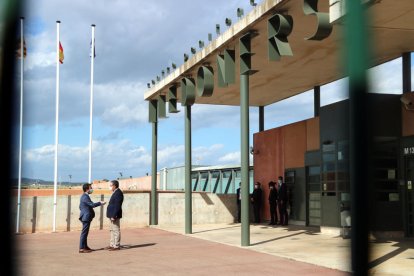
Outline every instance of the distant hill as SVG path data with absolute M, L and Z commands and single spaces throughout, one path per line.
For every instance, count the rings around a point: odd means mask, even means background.
M 37 186 L 54 186 L 54 182 L 52 181 L 48 181 L 39 179 L 23 178 L 21 183 L 22 187 Z M 58 182 L 58 185 L 63 186 L 69 186 L 67 187 L 75 186 L 79 186 L 83 184 L 85 182 Z M 18 188 L 18 179 L 16 178 L 14 179 L 12 179 L 12 187 Z

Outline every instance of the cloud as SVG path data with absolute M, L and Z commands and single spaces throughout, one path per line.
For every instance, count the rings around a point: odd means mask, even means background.
M 107 179 L 116 178 L 121 171 L 124 176 L 132 176 L 136 177 L 144 175 L 151 172 L 151 162 L 152 158 L 150 149 L 137 145 L 129 140 L 125 139 L 112 142 L 107 142 L 100 140 L 93 140 L 92 159 L 92 165 L 93 179 Z M 72 175 L 72 181 L 86 181 L 88 174 L 88 166 L 89 146 L 80 147 L 60 144 L 58 151 L 59 181 L 67 181 L 68 175 Z M 31 178 L 38 178 L 46 180 L 53 180 L 54 172 L 54 163 L 55 145 L 45 145 L 40 147 L 24 151 L 23 160 L 23 176 Z M 203 165 L 232 164 L 237 163 L 237 153 L 228 153 L 224 152 L 224 145 L 220 144 L 215 144 L 208 146 L 202 146 L 193 148 L 192 154 L 193 160 L 193 164 Z M 166 146 L 161 146 L 158 151 L 158 168 L 184 166 L 184 145 L 168 145 Z
M 117 177 L 118 173 L 122 172 L 126 175 L 141 176 L 147 171 L 151 163 L 151 156 L 144 147 L 136 145 L 128 140 L 122 140 L 112 143 L 105 143 L 94 139 L 93 144 L 92 170 L 94 179 L 111 178 Z M 89 146 L 81 147 L 66 145 L 59 145 L 58 154 L 59 177 L 64 180 L 69 174 L 73 176 L 73 181 L 86 181 L 88 174 L 88 166 Z M 38 148 L 26 150 L 23 157 L 24 165 L 24 169 L 23 174 L 30 177 L 42 178 L 48 180 L 53 179 L 54 161 L 54 145 L 46 145 Z
M 241 161 L 240 160 L 241 157 L 240 152 L 233 152 L 226 154 L 218 159 L 219 162 L 223 164 L 240 164 Z
M 47 53 L 43 53 L 37 52 L 39 53 L 34 53 L 28 56 L 25 65 L 25 70 L 31 70 L 36 68 L 37 67 L 46 67 L 51 66 L 56 64 L 56 53 L 52 52 Z
M 368 82 L 369 86 L 368 91 L 374 93 L 381 93 L 402 94 L 402 58 L 398 58 L 384 64 L 382 64 L 368 70 Z
M 120 133 L 116 131 L 112 131 L 107 134 L 103 136 L 100 136 L 96 139 L 99 141 L 104 141 L 115 140 L 119 139 L 120 135 Z
M 106 124 L 112 127 L 119 128 L 135 126 L 145 123 L 148 121 L 147 102 L 143 101 L 144 84 L 138 82 L 134 83 L 123 83 L 115 82 L 106 84 L 98 84 L 94 86 L 94 118 L 99 118 Z M 39 79 L 31 79 L 25 81 L 26 92 L 25 93 L 25 113 L 24 124 L 27 126 L 40 125 L 54 126 L 55 120 L 55 108 L 56 94 L 55 90 L 56 80 L 52 78 L 43 78 Z M 75 121 L 81 118 L 88 119 L 90 115 L 90 84 L 75 81 L 69 82 L 62 79 L 60 83 L 59 118 L 60 123 L 66 123 Z

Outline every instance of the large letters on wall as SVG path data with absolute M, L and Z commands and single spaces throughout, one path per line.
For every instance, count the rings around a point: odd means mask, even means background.
M 268 20 L 268 56 L 270 61 L 276 61 L 280 60 L 281 56 L 292 56 L 293 54 L 290 46 L 288 42 L 287 38 L 291 32 L 293 27 L 293 20 L 291 16 L 287 15 L 276 14 Z
M 181 88 L 182 106 L 184 106 L 193 105 L 195 101 L 195 86 L 194 79 L 185 77 L 181 81 Z
M 326 38 L 331 34 L 332 30 L 332 26 L 329 21 L 329 13 L 326 13 L 318 12 L 317 5 L 318 7 L 318 0 L 304 0 L 304 4 L 303 9 L 305 14 L 308 15 L 314 15 L 317 17 L 318 25 L 317 29 L 314 35 L 308 38 L 305 39 L 309 40 L 322 40 Z
M 214 74 L 213 70 L 214 69 L 209 66 L 202 66 L 198 69 L 197 78 L 197 92 L 198 96 L 203 97 L 208 97 L 212 96 L 214 88 Z

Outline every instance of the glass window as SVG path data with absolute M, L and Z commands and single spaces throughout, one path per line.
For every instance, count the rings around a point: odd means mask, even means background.
M 329 162 L 331 163 L 324 163 L 323 166 L 323 171 L 326 172 L 335 172 L 335 163 L 333 162 Z
M 319 175 L 320 173 L 320 166 L 311 166 L 308 171 L 309 175 Z
M 322 151 L 325 152 L 335 151 L 335 145 L 333 144 L 323 144 L 322 147 Z
M 338 144 L 337 160 L 340 161 L 345 160 L 349 160 L 349 148 L 348 141 L 339 141 Z
M 323 162 L 330 162 L 335 161 L 335 153 L 324 153 L 323 156 Z

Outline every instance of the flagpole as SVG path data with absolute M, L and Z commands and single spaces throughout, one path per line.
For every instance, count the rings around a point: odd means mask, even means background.
M 20 83 L 20 122 L 19 145 L 19 152 L 18 175 L 18 193 L 17 208 L 16 229 L 16 233 L 19 233 L 20 227 L 20 218 L 21 196 L 21 190 L 22 168 L 22 145 L 23 123 L 23 84 L 24 54 L 24 42 L 23 27 L 24 17 L 21 17 L 20 20 L 21 25 L 20 32 L 21 30 L 20 47 L 20 56 L 21 60 L 20 65 L 21 76 Z
M 89 166 L 88 179 L 88 183 L 92 183 L 92 174 L 91 176 L 92 170 L 92 148 L 93 118 L 93 94 L 94 74 L 94 67 L 95 47 L 95 24 L 90 25 L 92 29 L 91 48 L 91 75 L 90 96 L 90 131 L 89 152 Z
M 53 222 L 53 232 L 56 232 L 56 220 L 57 198 L 57 189 L 58 169 L 58 145 L 59 131 L 59 127 L 58 123 L 59 121 L 59 69 L 60 65 L 59 62 L 59 55 L 60 49 L 59 51 L 60 37 L 60 21 L 56 21 L 57 25 L 56 53 L 56 110 L 55 133 L 55 149 L 54 172 L 54 199 Z

